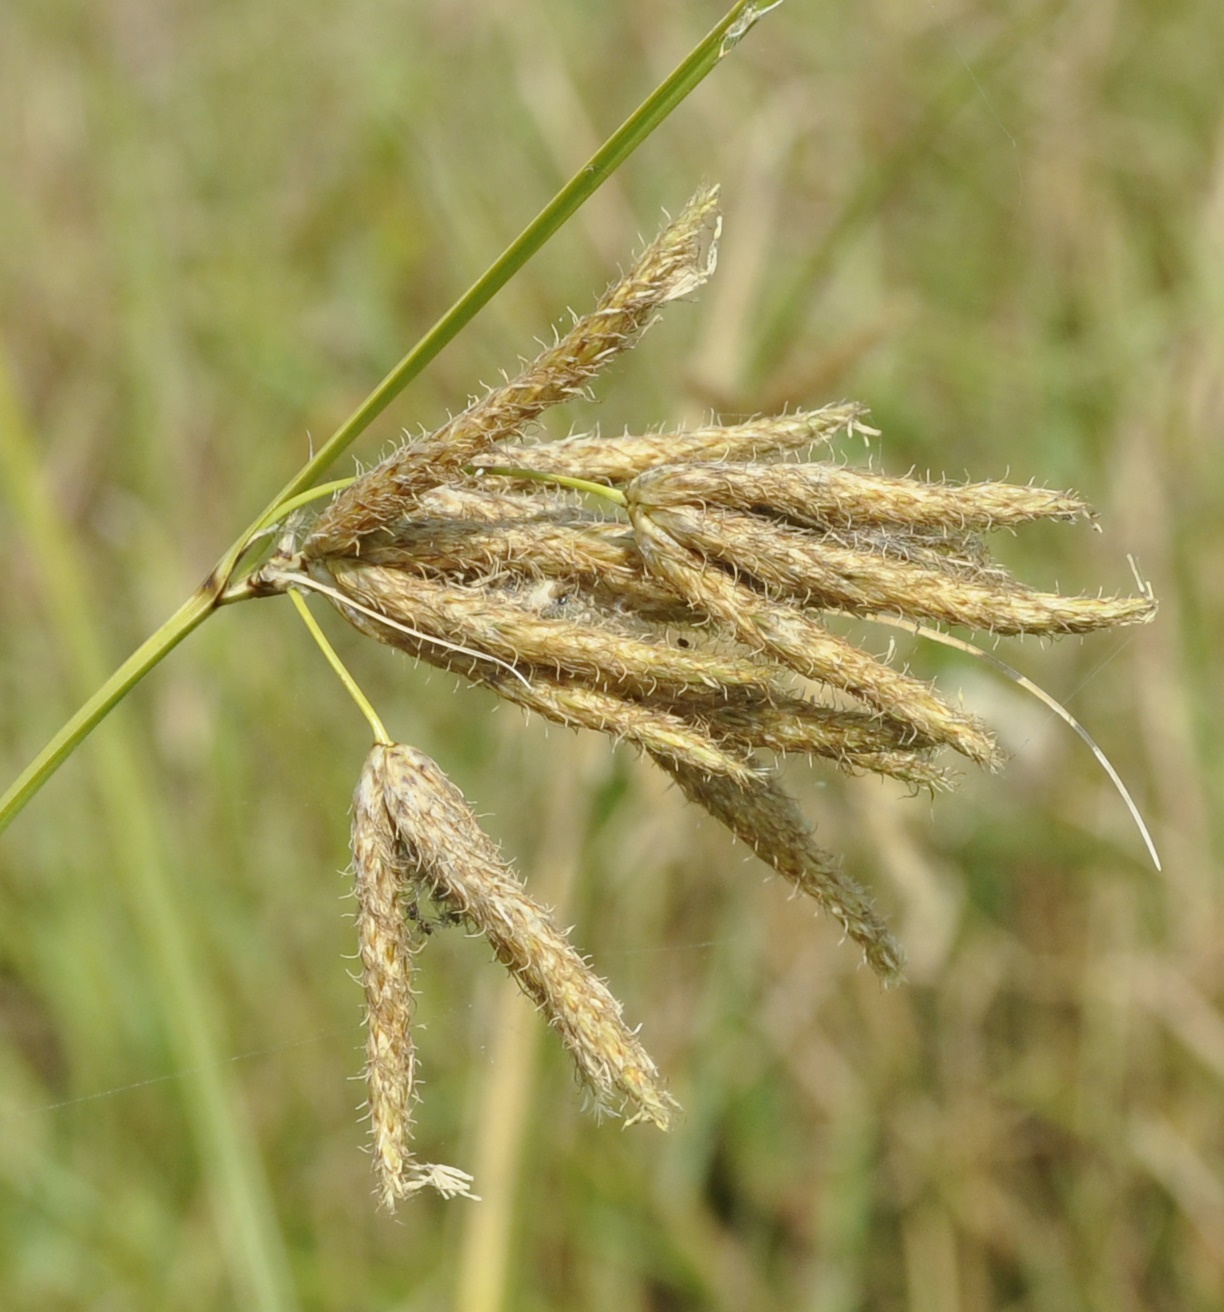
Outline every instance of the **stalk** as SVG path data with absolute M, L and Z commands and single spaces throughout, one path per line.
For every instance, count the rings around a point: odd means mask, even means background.
M 128 658 L 62 727 L 0 799 L 0 833 L 8 825 L 92 730 L 127 694 L 137 683 L 210 615 L 215 607 L 215 597 L 202 588 L 195 593 Z

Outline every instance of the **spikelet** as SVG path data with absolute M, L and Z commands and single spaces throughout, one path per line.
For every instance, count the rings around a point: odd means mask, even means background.
M 806 532 L 765 516 L 713 506 L 650 507 L 651 520 L 705 559 L 718 562 L 734 575 L 754 579 L 771 595 L 785 597 L 809 608 L 835 610 L 857 615 L 892 614 L 1008 635 L 1082 633 L 1131 622 L 1151 609 L 1147 598 L 1072 597 L 1036 592 L 997 570 L 986 572 L 975 561 L 955 558 L 919 560 L 912 551 L 891 549 L 885 539 L 876 549 L 848 545 L 836 535 Z
M 399 836 L 388 809 L 386 749 L 375 745 L 367 758 L 353 802 L 352 841 L 361 978 L 366 998 L 366 1077 L 373 1157 L 381 1204 L 393 1211 L 396 1202 L 429 1186 L 445 1196 L 470 1195 L 471 1177 L 453 1167 L 417 1162 L 411 1150 L 412 1108 L 415 1097 L 415 1052 L 410 1031 L 413 1013 L 412 964 L 421 944 L 418 931 L 406 913 L 416 876 L 402 850 Z
M 630 516 L 648 569 L 673 586 L 698 611 L 730 629 L 741 641 L 783 662 L 802 675 L 822 681 L 851 694 L 929 740 L 950 745 L 978 763 L 992 768 L 1000 763 L 997 749 L 990 735 L 971 717 L 953 709 L 922 683 L 877 660 L 797 608 L 773 602 L 706 559 L 639 502 L 630 501 Z
M 480 826 L 459 791 L 426 754 L 408 746 L 374 748 L 386 807 L 397 835 L 399 855 L 435 899 L 487 939 L 495 955 L 556 1030 L 572 1056 L 577 1071 L 601 1110 L 612 1110 L 618 1102 L 627 1108 L 629 1122 L 648 1120 L 666 1130 L 677 1106 L 662 1086 L 658 1071 L 633 1032 L 623 1022 L 619 1003 L 555 925 L 547 911 L 531 899 Z
M 306 546 L 309 555 L 356 552 L 365 536 L 377 536 L 404 511 L 404 503 L 425 490 L 455 477 L 463 467 L 487 447 L 516 435 L 547 409 L 580 394 L 588 382 L 619 354 L 633 346 L 664 304 L 690 294 L 705 282 L 715 268 L 720 220 L 717 209 L 717 187 L 699 191 L 676 221 L 668 225 L 635 261 L 627 274 L 611 286 L 591 313 L 577 318 L 572 327 L 509 382 L 490 391 L 428 437 L 399 449 L 340 495 L 320 517 Z
M 637 637 L 627 625 L 617 629 L 609 619 L 599 626 L 571 618 L 571 611 L 553 590 L 504 587 L 486 579 L 474 585 L 421 579 L 406 571 L 359 561 L 334 561 L 329 576 L 341 595 L 395 621 L 418 628 L 433 638 L 484 653 L 527 671 L 542 670 L 554 676 L 639 697 L 654 696 L 681 703 L 692 698 L 702 702 L 730 687 L 766 690 L 770 671 L 745 656 L 720 654 Z M 370 632 L 393 645 L 403 646 L 403 629 L 373 624 Z
M 714 424 L 687 430 L 605 438 L 598 435 L 577 436 L 536 446 L 494 449 L 472 461 L 477 467 L 513 464 L 520 468 L 619 484 L 658 466 L 692 462 L 695 468 L 706 469 L 705 461 L 721 467 L 733 462 L 751 462 L 829 442 L 840 432 L 863 431 L 864 407 L 850 401 L 786 415 L 759 418 L 735 425 Z
M 711 733 L 717 740 L 749 750 L 827 759 L 849 772 L 872 772 L 917 786 L 933 789 L 949 787 L 948 775 L 928 757 L 936 744 L 921 742 L 908 727 L 870 712 L 838 709 L 791 696 L 769 701 L 753 701 L 746 698 L 730 700 L 709 712 L 707 721 Z
M 925 528 L 941 532 L 978 532 L 1045 519 L 1069 521 L 1092 514 L 1087 504 L 1074 494 L 1000 483 L 954 484 L 902 478 L 825 463 L 768 465 L 749 455 L 715 465 L 700 463 L 684 453 L 669 458 L 667 468 L 654 470 L 638 479 L 638 495 L 653 506 L 712 505 L 767 508 L 772 516 L 819 529 L 885 526 L 909 530 Z
M 706 775 L 662 758 L 658 763 L 672 775 L 688 798 L 702 806 L 740 838 L 761 858 L 835 917 L 850 938 L 860 947 L 867 962 L 886 984 L 899 980 L 904 960 L 902 948 L 882 922 L 861 887 L 841 870 L 838 859 L 815 844 L 812 829 L 791 797 L 774 780 L 761 777 L 746 787 L 722 778 Z

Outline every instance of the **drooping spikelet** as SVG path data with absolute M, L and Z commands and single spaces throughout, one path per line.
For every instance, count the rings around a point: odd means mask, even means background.
M 432 896 L 487 939 L 494 953 L 559 1034 L 575 1062 L 576 1069 L 601 1108 L 610 1110 L 617 1101 L 627 1104 L 630 1122 L 647 1119 L 666 1130 L 677 1107 L 663 1087 L 655 1066 L 633 1032 L 621 1020 L 621 1006 L 568 941 L 546 910 L 530 898 L 477 821 L 459 791 L 425 753 L 403 745 L 376 748 L 385 804 L 396 833 L 399 857 Z
M 804 894 L 811 896 L 839 922 L 849 937 L 862 949 L 864 957 L 885 983 L 898 979 L 904 960 L 903 950 L 878 917 L 864 891 L 841 870 L 838 859 L 815 844 L 812 827 L 803 817 L 796 802 L 772 779 L 762 777 L 747 787 L 660 759 L 658 763 L 672 775 L 688 798 L 702 806 Z
M 361 979 L 366 996 L 366 1077 L 373 1157 L 382 1205 L 392 1210 L 396 1202 L 428 1186 L 447 1196 L 469 1194 L 471 1177 L 453 1167 L 418 1162 L 411 1151 L 412 1108 L 415 1097 L 415 1051 L 411 1035 L 413 1009 L 412 964 L 421 943 L 419 932 L 406 913 L 416 875 L 407 861 L 388 808 L 386 749 L 376 745 L 367 758 L 353 802 L 352 841 Z

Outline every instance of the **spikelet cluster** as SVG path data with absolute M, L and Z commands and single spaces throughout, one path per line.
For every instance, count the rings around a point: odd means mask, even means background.
M 530 897 L 477 821 L 457 788 L 427 755 L 410 746 L 377 744 L 370 750 L 354 799 L 352 833 L 361 975 L 366 997 L 368 1112 L 380 1199 L 389 1208 L 427 1185 L 448 1196 L 470 1193 L 471 1178 L 456 1168 L 418 1162 L 411 1151 L 412 1106 L 415 1095 L 415 1056 L 411 1037 L 413 960 L 427 938 L 418 916 L 408 914 L 423 896 L 488 941 L 494 953 L 560 1036 L 572 1056 L 578 1074 L 600 1109 L 626 1109 L 629 1121 L 647 1120 L 666 1130 L 677 1107 L 633 1030 L 621 1019 L 621 1006 L 541 906 Z
M 935 754 L 946 747 L 991 770 L 1002 760 L 990 730 L 927 683 L 877 658 L 826 625 L 830 613 L 1016 634 L 1079 633 L 1152 618 L 1152 597 L 1065 596 L 1032 590 L 990 560 L 981 535 L 995 528 L 1090 515 L 1075 495 L 1000 483 L 952 484 L 846 468 L 828 450 L 838 434 L 871 433 L 860 405 L 845 403 L 748 422 L 645 435 L 584 435 L 532 443 L 528 427 L 544 410 L 585 390 L 594 375 L 637 340 L 664 304 L 695 291 L 714 269 L 718 224 L 715 190 L 702 190 L 597 303 L 513 379 L 478 399 L 434 433 L 406 444 L 339 494 L 298 541 L 263 567 L 259 583 L 268 590 L 307 586 L 327 594 L 355 627 L 568 727 L 600 730 L 647 753 L 698 803 L 839 922 L 883 981 L 898 978 L 904 957 L 866 894 L 816 842 L 811 826 L 776 777 L 774 757 L 795 754 L 936 789 L 947 782 Z M 369 997 L 371 1110 L 387 1200 L 411 1191 L 424 1177 L 405 1149 L 412 1073 L 406 971 L 414 952 L 395 900 L 415 880 L 480 932 L 556 1028 L 600 1103 L 620 1098 L 633 1117 L 667 1125 L 673 1106 L 614 1001 L 502 863 L 436 765 L 407 748 L 374 749 L 359 791 L 354 838 L 359 887 L 375 850 L 391 884 L 369 897 L 377 950 L 361 945 Z M 576 478 L 606 490 L 604 497 L 580 496 L 557 483 Z M 403 983 L 380 983 L 392 960 L 406 972 Z M 398 1000 L 388 1023 L 382 998 L 387 986 Z M 398 1084 L 400 1102 L 381 1089 Z

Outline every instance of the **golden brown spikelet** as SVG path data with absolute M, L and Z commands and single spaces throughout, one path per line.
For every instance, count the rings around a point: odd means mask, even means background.
M 620 353 L 632 347 L 663 305 L 694 292 L 712 273 L 716 259 L 718 228 L 717 187 L 699 191 L 676 221 L 668 225 L 639 256 L 626 275 L 613 284 L 590 313 L 576 318 L 572 327 L 509 382 L 490 391 L 431 435 L 401 448 L 340 495 L 319 518 L 307 544 L 308 555 L 356 550 L 363 537 L 379 534 L 387 523 L 403 513 L 404 503 L 426 489 L 456 476 L 463 466 L 488 447 L 516 435 L 548 409 L 580 393 L 587 383 Z
M 1042 519 L 1073 520 L 1091 513 L 1087 504 L 1074 494 L 1002 483 L 959 484 L 893 477 L 830 463 L 780 464 L 743 463 L 703 464 L 680 452 L 666 466 L 641 475 L 638 494 L 655 506 L 705 504 L 749 508 L 763 506 L 773 515 L 818 528 L 881 526 L 936 529 L 942 531 L 984 531 Z
M 576 684 L 560 684 L 542 679 L 533 680 L 528 686 L 501 676 L 481 680 L 508 700 L 569 728 L 594 730 L 653 754 L 711 775 L 749 783 L 762 769 L 732 734 L 718 735 L 706 722 L 706 713 L 715 718 L 718 704 L 712 702 L 713 711 L 692 704 L 670 710 L 652 701 L 638 701 Z
M 832 708 L 793 696 L 766 702 L 735 698 L 706 712 L 711 734 L 720 741 L 749 749 L 827 759 L 846 771 L 878 773 L 921 787 L 947 788 L 949 776 L 928 758 L 935 744 L 919 741 L 908 727 L 873 713 Z
M 979 764 L 994 768 L 1000 761 L 993 739 L 975 719 L 950 707 L 926 685 L 882 663 L 797 608 L 771 601 L 695 551 L 671 526 L 664 526 L 646 507 L 631 502 L 630 514 L 647 567 L 682 593 L 694 608 L 730 629 L 742 642 L 791 667 L 798 673 L 845 691 L 929 740 L 952 746 Z
M 418 1162 L 411 1151 L 412 1109 L 415 1098 L 415 1053 L 411 1033 L 413 1010 L 412 965 L 422 940 L 406 913 L 416 873 L 407 863 L 387 803 L 387 750 L 376 745 L 368 755 L 353 802 L 352 842 L 361 977 L 366 999 L 366 1077 L 373 1157 L 382 1205 L 392 1210 L 397 1201 L 429 1186 L 446 1196 L 468 1194 L 471 1178 L 452 1167 Z
M 385 800 L 403 859 L 435 898 L 488 940 L 494 953 L 558 1033 L 575 1062 L 576 1070 L 603 1110 L 612 1110 L 618 1101 L 626 1107 L 629 1121 L 648 1120 L 666 1130 L 677 1108 L 642 1045 L 621 1018 L 621 1006 L 560 931 L 546 910 L 528 896 L 456 788 L 428 756 L 413 748 L 397 744 L 380 750 L 379 767 Z
M 866 412 L 858 403 L 840 402 L 816 410 L 754 419 L 733 425 L 713 424 L 694 429 L 614 437 L 587 435 L 526 447 L 499 447 L 473 460 L 473 465 L 504 465 L 619 484 L 657 466 L 693 462 L 692 468 L 705 469 L 708 461 L 720 467 L 737 462 L 754 462 L 831 441 L 839 432 L 856 432 Z
M 803 607 L 841 611 L 859 615 L 888 614 L 987 631 L 1001 635 L 1079 633 L 1135 622 L 1152 611 L 1149 598 L 1103 598 L 1040 593 L 1024 586 L 999 571 L 969 577 L 880 551 L 856 550 L 833 539 L 798 530 L 761 516 L 717 507 L 675 506 L 650 509 L 651 520 L 707 559 L 721 563 L 734 574 L 758 581 L 770 596 L 794 599 Z
M 329 575 L 340 595 L 403 625 L 419 629 L 438 642 L 424 643 L 391 624 L 366 624 L 367 617 L 358 612 L 353 621 L 389 644 L 426 654 L 426 648 L 448 642 L 491 657 L 530 676 L 535 672 L 643 698 L 704 701 L 728 688 L 747 687 L 766 692 L 771 670 L 744 656 L 675 645 L 660 638 L 647 640 L 609 618 L 600 627 L 572 617 L 563 597 L 548 587 L 538 589 L 504 588 L 491 581 L 477 584 L 441 583 L 400 570 L 358 561 L 335 561 Z
M 812 829 L 795 802 L 775 780 L 761 776 L 746 787 L 725 778 L 709 776 L 661 758 L 658 762 L 677 781 L 685 795 L 725 825 L 761 858 L 831 914 L 862 951 L 865 959 L 885 984 L 894 982 L 900 977 L 905 955 L 858 884 L 843 873 L 838 858 L 817 846 Z

